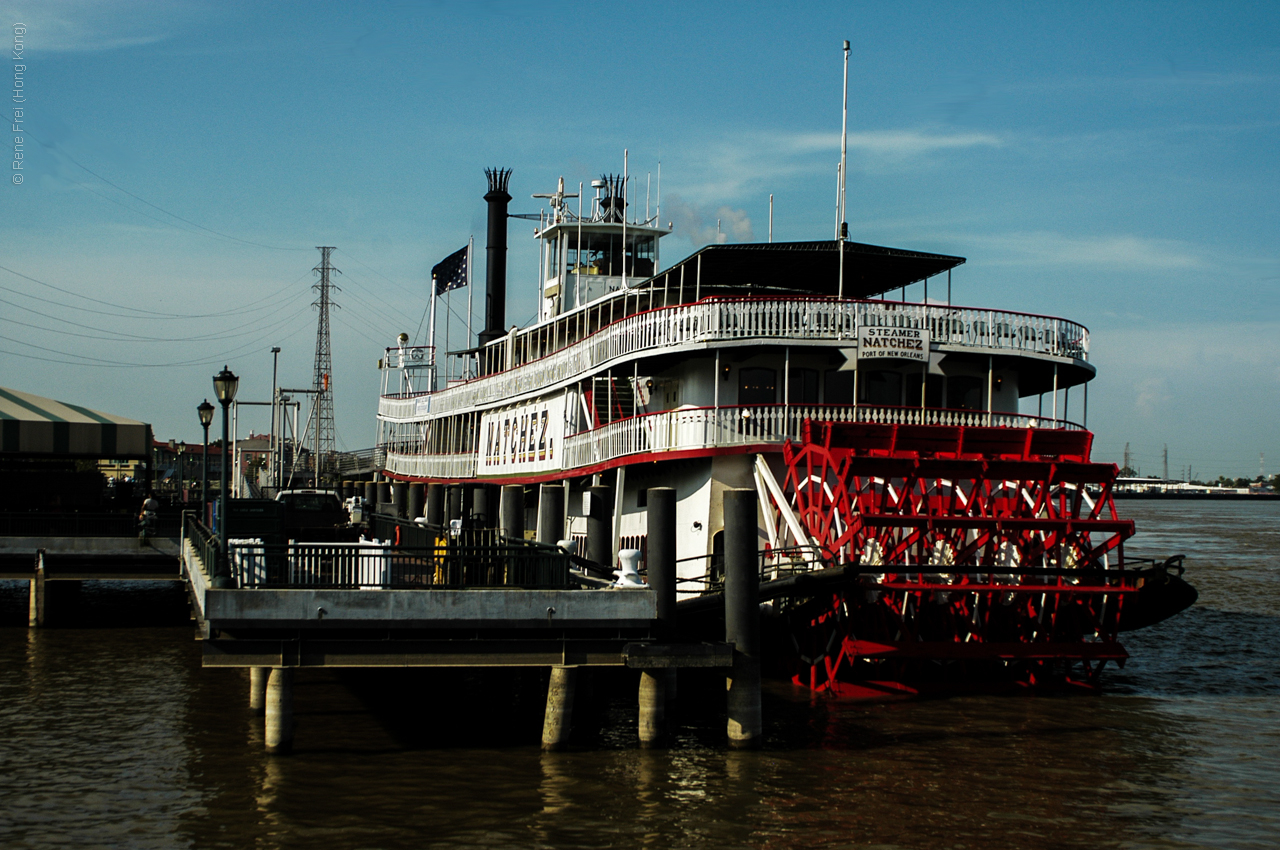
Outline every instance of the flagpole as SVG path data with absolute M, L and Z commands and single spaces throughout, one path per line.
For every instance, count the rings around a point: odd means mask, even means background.
M 474 237 L 470 236 L 468 245 L 467 262 L 468 311 L 467 318 L 467 338 L 466 347 L 470 348 L 472 345 L 472 318 L 473 290 L 471 278 L 471 267 Z
M 435 319 L 435 315 L 437 291 L 437 285 L 433 276 L 432 281 L 432 291 L 430 307 L 429 334 L 429 345 L 431 349 L 431 380 L 430 385 L 433 392 L 437 389 L 437 364 L 435 342 L 436 323 Z

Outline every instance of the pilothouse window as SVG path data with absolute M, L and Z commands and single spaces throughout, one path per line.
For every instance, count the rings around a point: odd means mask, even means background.
M 622 276 L 623 272 L 623 243 L 621 233 L 582 233 L 580 246 L 576 232 L 565 236 L 567 248 L 567 269 L 570 274 Z M 656 250 L 656 239 L 653 235 L 628 233 L 626 241 L 627 276 L 639 278 L 648 278 L 654 274 Z

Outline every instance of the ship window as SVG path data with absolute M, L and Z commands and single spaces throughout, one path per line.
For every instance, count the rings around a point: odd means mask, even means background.
M 565 235 L 567 272 L 584 274 L 622 276 L 623 246 L 621 233 L 582 234 L 580 245 L 576 232 Z M 627 244 L 628 276 L 648 278 L 654 274 L 656 255 L 656 238 L 648 235 L 633 236 L 628 233 Z M 557 257 L 554 253 L 548 253 L 548 278 L 554 276 L 552 269 L 556 269 Z
M 655 265 L 655 239 L 650 236 L 638 236 L 629 238 L 630 248 L 630 260 L 629 275 L 646 278 L 653 276 Z
M 886 371 L 872 371 L 867 374 L 863 382 L 861 402 L 873 405 L 898 406 L 902 404 L 902 375 L 896 372 Z
M 775 404 L 777 399 L 776 388 L 776 370 L 765 368 L 740 368 L 739 373 L 738 398 L 738 405 Z
M 971 376 L 952 376 L 947 379 L 947 407 L 952 409 L 971 410 L 983 410 L 983 390 L 981 378 Z
M 788 394 L 788 402 L 794 404 L 815 404 L 819 403 L 818 373 L 816 369 L 802 368 L 792 368 L 789 375 Z
M 855 373 L 851 371 L 828 370 L 825 374 L 824 399 L 824 404 L 852 404 L 854 400 L 853 395 L 854 377 Z

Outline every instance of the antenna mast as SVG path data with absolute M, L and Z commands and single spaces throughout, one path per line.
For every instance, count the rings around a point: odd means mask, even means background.
M 850 42 L 846 39 L 843 43 L 844 63 L 841 150 L 838 193 L 838 226 L 837 237 L 839 253 L 838 298 L 843 299 L 844 266 L 843 262 L 844 244 L 848 234 L 847 222 L 845 215 L 845 191 L 847 171 L 847 112 L 848 90 L 848 69 L 850 49 Z
M 329 312 L 331 304 L 331 291 L 338 288 L 331 283 L 331 273 L 341 273 L 330 265 L 331 252 L 336 249 L 331 246 L 317 246 L 321 254 L 321 263 L 312 270 L 318 272 L 321 280 L 312 287 L 319 292 L 319 298 L 312 304 L 319 309 L 313 385 L 315 396 L 314 406 L 316 431 L 314 447 L 315 481 L 318 486 L 328 465 L 333 462 L 335 455 L 335 434 Z

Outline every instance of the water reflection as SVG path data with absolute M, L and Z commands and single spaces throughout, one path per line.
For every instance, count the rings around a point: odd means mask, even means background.
M 766 694 L 766 743 L 762 751 L 734 752 L 724 747 L 723 685 L 713 679 L 682 678 L 669 750 L 639 750 L 635 745 L 635 682 L 626 674 L 602 673 L 579 693 L 573 751 L 545 755 L 538 750 L 543 673 L 508 676 L 452 671 L 303 671 L 295 684 L 298 735 L 295 755 L 283 759 L 263 753 L 261 719 L 247 711 L 247 679 L 242 671 L 202 669 L 190 628 L 25 630 L 25 599 L 0 588 L 0 654 L 0 847 L 105 846 L 218 848 L 625 847 L 1268 847 L 1280 830 L 1280 743 L 1274 647 L 1280 644 L 1276 597 L 1256 598 L 1277 580 L 1273 553 L 1237 551 L 1267 537 L 1267 518 L 1224 514 L 1220 537 L 1189 520 L 1180 505 L 1176 514 L 1141 519 L 1151 537 L 1209 539 L 1188 561 L 1207 604 L 1128 640 L 1134 658 L 1102 697 L 970 697 L 876 704 L 835 702 L 774 685 Z

